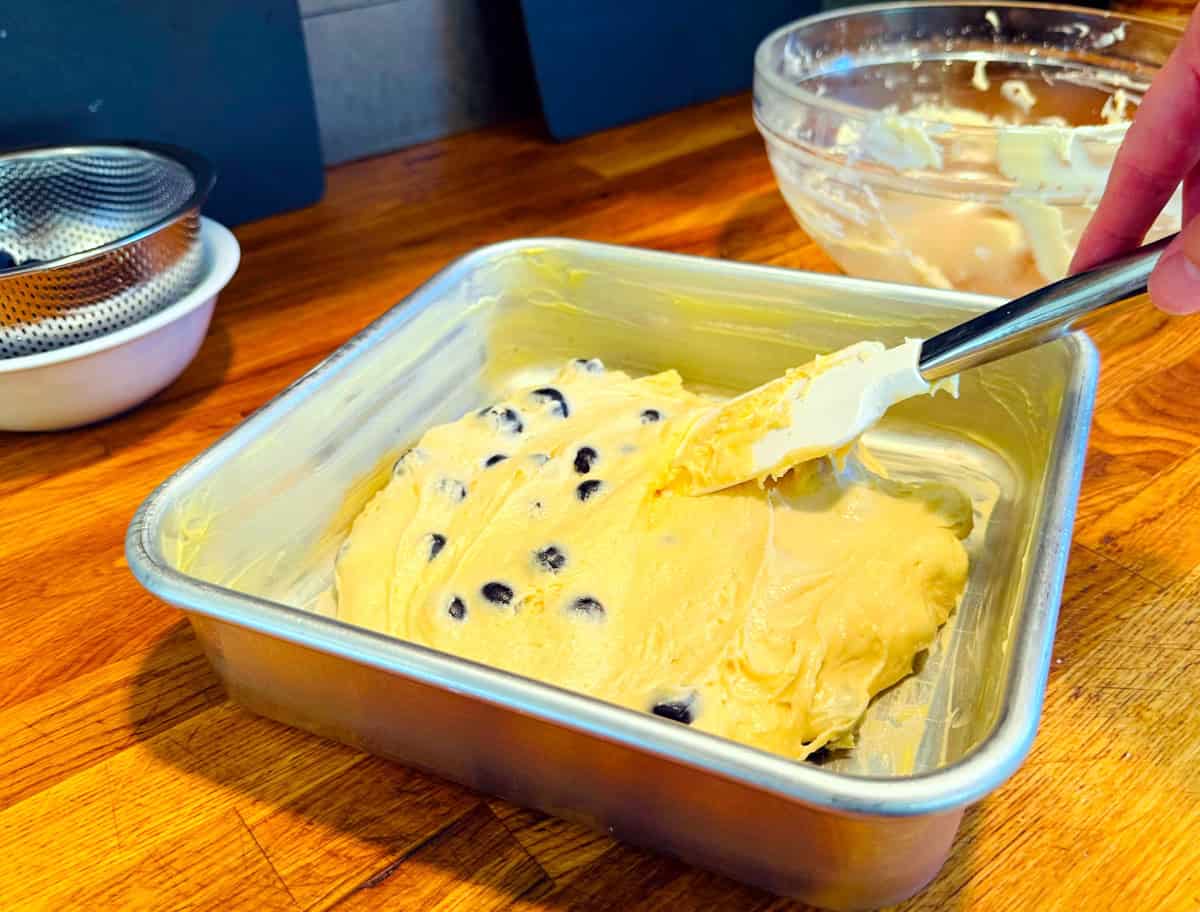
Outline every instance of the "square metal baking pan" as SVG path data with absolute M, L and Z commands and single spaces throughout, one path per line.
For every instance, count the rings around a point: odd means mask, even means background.
M 1079 333 L 962 376 L 961 398 L 926 398 L 899 406 L 867 440 L 883 462 L 898 477 L 942 478 L 961 488 L 975 503 L 971 575 L 960 607 L 914 675 L 878 698 L 865 716 L 856 748 L 820 763 L 795 762 L 659 719 L 347 625 L 329 616 L 333 561 L 356 512 L 385 483 L 393 461 L 431 425 L 452 419 L 573 356 L 595 357 L 636 373 L 676 366 L 693 387 L 745 390 L 812 356 L 864 338 L 924 337 L 996 302 L 966 295 L 567 240 L 535 238 L 482 248 L 448 267 L 153 492 L 134 518 L 126 538 L 130 566 L 147 589 L 184 609 L 231 697 L 259 713 L 672 854 L 782 894 L 834 908 L 869 908 L 906 898 L 934 877 L 946 858 L 964 808 L 1002 784 L 1027 754 L 1039 719 L 1097 378 L 1096 351 Z

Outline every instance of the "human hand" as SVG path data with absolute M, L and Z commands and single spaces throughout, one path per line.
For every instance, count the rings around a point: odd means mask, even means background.
M 1148 283 L 1151 301 L 1166 313 L 1181 314 L 1200 311 L 1200 101 L 1200 10 L 1194 12 L 1180 41 L 1145 96 L 1117 154 L 1102 198 L 1082 237 L 1071 265 L 1072 273 L 1087 269 L 1139 246 L 1155 220 L 1182 182 L 1183 230 L 1163 254 Z

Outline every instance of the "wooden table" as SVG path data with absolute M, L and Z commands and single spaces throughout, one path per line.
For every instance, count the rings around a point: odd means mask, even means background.
M 452 258 L 479 245 L 513 236 L 557 234 L 809 269 L 833 266 L 797 228 L 776 190 L 743 96 L 564 145 L 549 144 L 533 127 L 501 127 L 334 169 L 322 205 L 239 229 L 244 258 L 199 358 L 173 387 L 126 417 L 73 433 L 0 437 L 0 908 L 278 909 L 789 909 L 795 906 L 732 882 L 252 716 L 226 701 L 185 620 L 134 583 L 123 557 L 123 536 L 132 512 L 151 488 Z M 1029 760 L 1005 787 L 968 813 L 952 857 L 935 884 L 905 908 L 1005 910 L 1180 909 L 1200 906 L 1200 380 L 1200 318 L 1169 320 L 1146 305 L 1108 322 L 1094 334 L 1103 354 L 1103 380 L 1041 731 Z

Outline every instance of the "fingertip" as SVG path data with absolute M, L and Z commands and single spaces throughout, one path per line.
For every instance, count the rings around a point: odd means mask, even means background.
M 1085 248 L 1080 246 L 1073 255 L 1068 268 L 1068 275 L 1074 275 L 1084 271 L 1089 268 L 1090 263 L 1088 258 L 1089 254 Z
M 1167 252 L 1159 262 L 1151 276 L 1148 287 L 1149 296 L 1154 305 L 1163 312 L 1174 315 L 1184 315 L 1200 311 L 1200 270 L 1183 251 Z
M 1074 252 L 1069 268 L 1069 274 L 1075 274 L 1090 269 L 1102 261 L 1103 250 L 1105 246 L 1102 233 L 1099 229 L 1097 220 L 1094 216 L 1092 220 L 1085 228 Z
M 1081 245 L 1076 251 L 1072 258 L 1068 270 L 1068 275 L 1074 275 L 1085 271 L 1095 265 L 1096 261 L 1089 249 Z
M 1095 267 L 1138 246 L 1139 240 L 1129 239 L 1109 230 L 1105 220 L 1098 214 L 1085 230 L 1077 246 L 1069 268 L 1070 274 L 1075 274 Z

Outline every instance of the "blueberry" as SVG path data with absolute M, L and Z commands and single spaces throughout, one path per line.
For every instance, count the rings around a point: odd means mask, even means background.
M 652 709 L 652 713 L 661 717 L 685 724 L 690 724 L 694 719 L 690 703 L 680 701 L 669 701 L 655 704 Z
M 467 609 L 464 601 L 459 596 L 453 596 L 450 601 L 447 610 L 451 618 L 458 621 L 464 620 L 467 614 Z
M 550 411 L 560 417 L 565 418 L 569 417 L 570 410 L 565 398 L 559 390 L 552 387 L 545 387 L 534 390 L 532 395 L 539 400 L 552 403 Z
M 438 482 L 438 490 L 443 493 L 455 502 L 461 502 L 467 497 L 467 488 L 462 482 L 454 479 L 444 478 Z
M 605 612 L 603 605 L 596 599 L 590 596 L 584 596 L 576 598 L 572 603 L 570 607 L 572 611 L 586 616 L 592 619 L 597 620 L 603 619 Z
M 604 364 L 600 359 L 596 358 L 588 359 L 576 358 L 573 363 L 579 369 L 588 373 L 600 373 L 604 371 Z
M 597 451 L 593 448 L 589 446 L 579 447 L 576 453 L 573 464 L 576 472 L 580 474 L 588 474 L 591 470 L 598 457 Z
M 437 557 L 444 547 L 446 543 L 446 537 L 438 533 L 430 533 L 428 537 L 429 542 L 428 551 L 428 560 L 431 561 Z
M 555 573 L 561 570 L 565 565 L 567 561 L 566 555 L 558 548 L 551 545 L 543 548 L 535 552 L 535 562 L 543 569 L 550 572 Z
M 394 463 L 392 471 L 393 476 L 399 476 L 405 474 L 412 466 L 416 462 L 420 461 L 422 454 L 416 449 L 411 449 L 405 453 Z
M 506 433 L 519 434 L 523 432 L 524 425 L 520 415 L 516 410 L 510 407 L 492 406 L 480 413 L 484 416 L 491 416 L 498 430 Z
M 581 501 L 587 501 L 602 488 L 603 482 L 597 479 L 589 479 L 578 485 L 576 489 L 576 496 Z
M 496 453 L 487 458 L 484 463 L 485 468 L 490 468 L 510 458 L 506 454 Z
M 488 601 L 498 605 L 507 605 L 511 604 L 514 594 L 512 588 L 503 583 L 492 581 L 483 585 L 481 589 L 482 594 Z
M 0 269 L 7 269 L 18 265 L 17 261 L 11 254 L 4 250 L 0 250 Z
M 662 418 L 661 412 L 655 409 L 648 408 L 643 410 L 640 414 L 640 419 L 643 424 L 646 424 L 659 422 Z

